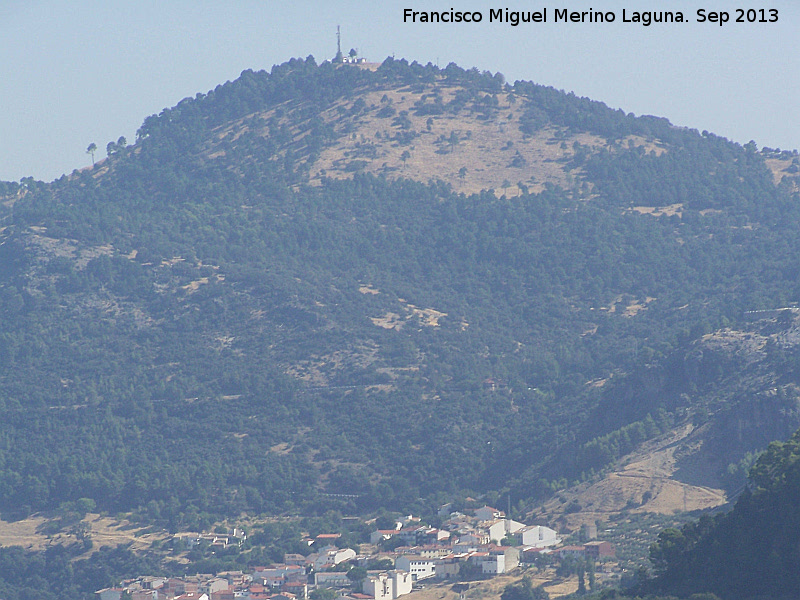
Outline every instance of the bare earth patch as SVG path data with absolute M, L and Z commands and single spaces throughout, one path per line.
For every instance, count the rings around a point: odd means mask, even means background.
M 379 327 L 386 329 L 393 329 L 400 330 L 405 325 L 405 321 L 399 314 L 392 312 L 387 312 L 384 316 L 371 318 L 372 323 Z
M 164 540 L 167 536 L 166 532 L 136 535 L 142 530 L 125 520 L 89 513 L 83 520 L 90 527 L 90 533 L 95 549 L 104 546 L 115 547 L 122 544 L 130 544 L 133 550 L 147 550 L 155 540 Z M 4 547 L 15 546 L 20 546 L 27 549 L 40 550 L 54 544 L 75 542 L 75 538 L 65 533 L 60 533 L 50 536 L 38 532 L 48 520 L 40 515 L 34 515 L 26 519 L 14 522 L 0 521 L 0 546 Z
M 675 216 L 682 217 L 683 204 L 679 203 L 662 207 L 640 206 L 631 207 L 630 211 L 639 213 L 640 214 L 647 214 L 653 216 Z
M 0 546 L 4 547 L 13 546 L 21 546 L 25 548 L 38 549 L 44 548 L 47 542 L 46 536 L 37 533 L 37 529 L 46 521 L 43 517 L 33 516 L 24 520 L 12 522 L 0 521 Z
M 357 172 L 423 181 L 441 181 L 450 185 L 455 192 L 469 194 L 494 189 L 495 195 L 518 196 L 526 191 L 539 192 L 548 184 L 578 191 L 583 198 L 593 194 L 591 185 L 583 186 L 581 167 L 571 163 L 578 152 L 590 155 L 603 149 L 614 150 L 633 146 L 658 154 L 668 151 L 659 141 L 630 135 L 614 145 L 597 135 L 572 132 L 562 127 L 546 126 L 532 134 L 523 133 L 520 128 L 527 105 L 526 100 L 504 92 L 496 94 L 488 106 L 481 99 L 489 96 L 481 92 L 477 101 L 470 98 L 455 111 L 448 109 L 438 114 L 416 114 L 418 103 L 430 104 L 439 100 L 447 106 L 463 89 L 436 80 L 424 86 L 367 91 L 339 101 L 320 114 L 320 118 L 338 134 L 332 144 L 322 149 L 319 155 L 302 153 L 313 124 L 309 120 L 299 121 L 290 118 L 292 112 L 304 109 L 303 105 L 285 103 L 273 109 L 249 115 L 217 131 L 217 142 L 205 150 L 208 159 L 226 156 L 220 144 L 233 143 L 244 130 L 266 137 L 271 135 L 270 124 L 286 127 L 287 145 L 299 154 L 301 162 L 314 161 L 307 164 L 311 185 L 319 185 L 323 178 L 350 178 Z

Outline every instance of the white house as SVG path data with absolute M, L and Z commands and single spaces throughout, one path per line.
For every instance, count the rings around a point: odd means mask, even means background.
M 362 591 L 366 594 L 374 597 L 375 600 L 392 600 L 395 598 L 394 593 L 394 587 L 392 579 L 386 573 L 382 573 L 374 576 L 369 576 L 364 579 L 362 585 Z
M 356 557 L 356 553 L 352 548 L 337 549 L 326 549 L 322 551 L 314 558 L 313 563 L 315 570 L 318 570 L 337 565 L 343 562 L 354 559 Z
M 413 582 L 413 578 L 409 572 L 398 570 L 388 571 L 393 580 L 395 597 L 395 598 L 410 593 L 412 590 Z
M 412 577 L 410 573 L 399 570 L 394 570 L 367 577 L 362 584 L 362 591 L 366 594 L 373 596 L 377 600 L 393 600 L 412 591 Z
M 329 571 L 331 572 L 316 572 L 314 575 L 314 584 L 318 587 L 348 587 L 352 582 L 347 576 L 346 572 Z
M 524 523 L 518 522 L 512 519 L 505 519 L 506 534 L 513 534 L 527 526 Z
M 478 560 L 483 574 L 490 574 L 494 575 L 501 574 L 506 572 L 505 561 L 505 556 L 501 554 L 490 555 L 482 557 Z
M 105 588 L 95 592 L 95 596 L 97 600 L 120 600 L 122 592 L 125 591 L 121 588 Z
M 425 579 L 436 575 L 436 565 L 435 560 L 425 558 L 415 555 L 401 555 L 395 560 L 395 565 L 398 570 L 410 573 L 413 581 Z
M 548 527 L 544 526 L 535 525 L 522 528 L 514 534 L 517 538 L 522 546 L 537 548 L 543 548 L 557 545 L 561 540 L 557 535 L 556 531 Z

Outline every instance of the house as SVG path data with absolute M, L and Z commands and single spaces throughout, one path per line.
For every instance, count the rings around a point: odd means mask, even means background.
M 140 579 L 140 584 L 143 589 L 148 589 L 152 590 L 161 588 L 167 583 L 168 579 L 164 577 L 159 577 L 145 576 Z
M 520 552 L 518 548 L 507 546 L 498 546 L 489 551 L 491 555 L 502 555 L 504 558 L 505 568 L 504 572 L 508 572 L 519 566 L 520 562 Z
M 181 595 L 175 597 L 174 600 L 209 600 L 209 596 L 205 593 L 197 592 L 188 592 Z
M 596 561 L 605 558 L 614 558 L 615 554 L 615 551 L 612 544 L 606 541 L 591 541 L 584 544 L 585 556 Z
M 189 591 L 197 591 L 197 587 L 195 583 L 192 587 L 191 583 L 188 590 L 187 585 L 184 580 L 177 578 L 170 578 L 163 587 L 165 590 L 166 595 L 172 597 L 181 595 Z
M 195 582 L 177 578 L 169 578 L 162 589 L 167 597 L 175 597 L 189 593 L 193 593 L 198 591 L 198 584 Z
M 120 600 L 123 590 L 122 588 L 105 588 L 95 592 L 95 596 L 96 600 Z
M 296 598 L 304 599 L 308 597 L 308 585 L 306 582 L 296 581 L 288 581 L 281 586 L 281 592 L 287 592 L 293 594 Z
M 424 558 L 438 558 L 452 554 L 452 549 L 446 546 L 440 545 L 424 545 L 413 547 L 408 549 L 409 551 L 403 553 L 417 555 Z
M 347 587 L 352 583 L 345 572 L 337 572 L 333 571 L 331 572 L 316 572 L 314 575 L 314 584 L 318 587 L 327 587 L 334 588 Z
M 543 548 L 557 545 L 562 540 L 557 537 L 557 532 L 554 530 L 545 526 L 533 525 L 521 529 L 515 532 L 514 535 L 521 545 L 526 547 Z
M 298 581 L 307 582 L 307 578 L 304 566 L 297 565 L 277 564 L 269 568 L 263 567 L 254 567 L 253 578 L 259 582 L 272 588 L 279 588 L 288 581 Z
M 229 587 L 229 583 L 227 579 L 216 577 L 206 582 L 202 587 L 203 591 L 207 592 L 209 595 L 216 592 L 226 591 Z
M 253 584 L 248 587 L 247 591 L 249 596 L 260 594 L 267 594 L 267 591 L 263 585 L 257 584 Z
M 371 596 L 376 600 L 391 600 L 395 599 L 393 582 L 385 572 L 376 576 L 369 576 L 365 578 L 362 584 L 362 591 Z
M 498 575 L 506 572 L 505 561 L 504 554 L 496 555 L 486 554 L 476 561 L 480 565 L 482 574 L 494 575 Z
M 404 571 L 410 573 L 413 581 L 425 579 L 436 575 L 436 560 L 426 558 L 416 555 L 401 555 L 396 559 L 395 564 L 396 568 L 400 571 Z
M 246 574 L 239 570 L 240 571 L 228 571 L 220 572 L 216 575 L 227 579 L 231 587 L 244 587 L 248 583 L 252 581 L 252 575 Z
M 506 533 L 507 535 L 514 534 L 518 531 L 526 527 L 525 523 L 522 523 L 509 518 L 505 519 Z
M 305 565 L 305 556 L 298 554 L 285 554 L 284 559 L 284 564 L 292 566 L 301 566 Z
M 494 519 L 496 520 L 484 522 L 482 529 L 482 537 L 488 538 L 489 541 L 499 543 L 506 535 L 506 530 L 505 521 L 500 519 Z
M 362 585 L 362 591 L 367 594 L 373 596 L 375 600 L 393 600 L 412 591 L 412 577 L 410 573 L 399 570 L 392 570 L 392 571 L 381 573 L 377 575 L 366 577 Z
M 470 556 L 470 560 L 480 566 L 483 574 L 497 575 L 511 571 L 519 565 L 519 551 L 513 547 L 505 547 L 495 546 L 487 552 L 478 552 L 474 553 Z
M 453 545 L 451 549 L 454 554 L 464 554 L 476 551 L 481 544 L 469 543 L 462 543 L 459 541 L 458 543 Z
M 410 573 L 398 570 L 393 570 L 388 572 L 392 578 L 394 584 L 395 598 L 409 593 L 412 591 L 413 583 L 413 578 Z
M 286 571 L 284 575 L 285 582 L 298 582 L 307 583 L 308 579 L 305 568 L 297 565 L 287 565 Z
M 459 553 L 457 554 L 450 554 L 435 560 L 436 576 L 439 579 L 457 579 L 460 573 L 461 565 L 468 560 L 469 554 L 467 553 Z
M 356 556 L 356 552 L 350 548 L 338 549 L 335 548 L 331 549 L 324 549 L 317 555 L 312 564 L 317 571 L 325 568 L 334 566 L 346 561 L 354 559 Z M 311 558 L 312 554 L 308 557 Z
M 480 508 L 475 510 L 474 513 L 475 518 L 479 521 L 491 521 L 497 519 L 505 518 L 505 514 L 501 511 L 493 507 L 488 506 L 484 506 Z

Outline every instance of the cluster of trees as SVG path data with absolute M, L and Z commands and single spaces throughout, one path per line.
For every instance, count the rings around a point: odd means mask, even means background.
M 80 558 L 83 549 L 60 545 L 52 545 L 42 552 L 27 550 L 20 547 L 0 547 L 0 595 L 9 600 L 27 600 L 33 598 L 45 600 L 60 600 L 66 598 L 90 598 L 97 590 L 116 585 L 124 578 L 136 577 L 143 573 L 162 574 L 162 567 L 152 559 L 135 553 L 123 546 L 112 548 L 105 547 L 95 552 L 88 558 Z

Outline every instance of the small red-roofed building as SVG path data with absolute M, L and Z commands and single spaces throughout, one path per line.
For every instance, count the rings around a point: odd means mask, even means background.
M 304 599 L 308 597 L 308 585 L 306 582 L 296 581 L 288 581 L 281 586 L 281 591 L 290 593 L 298 598 Z
M 248 588 L 248 592 L 251 594 L 257 594 L 264 593 L 267 591 L 264 585 L 258 584 L 251 584 Z

